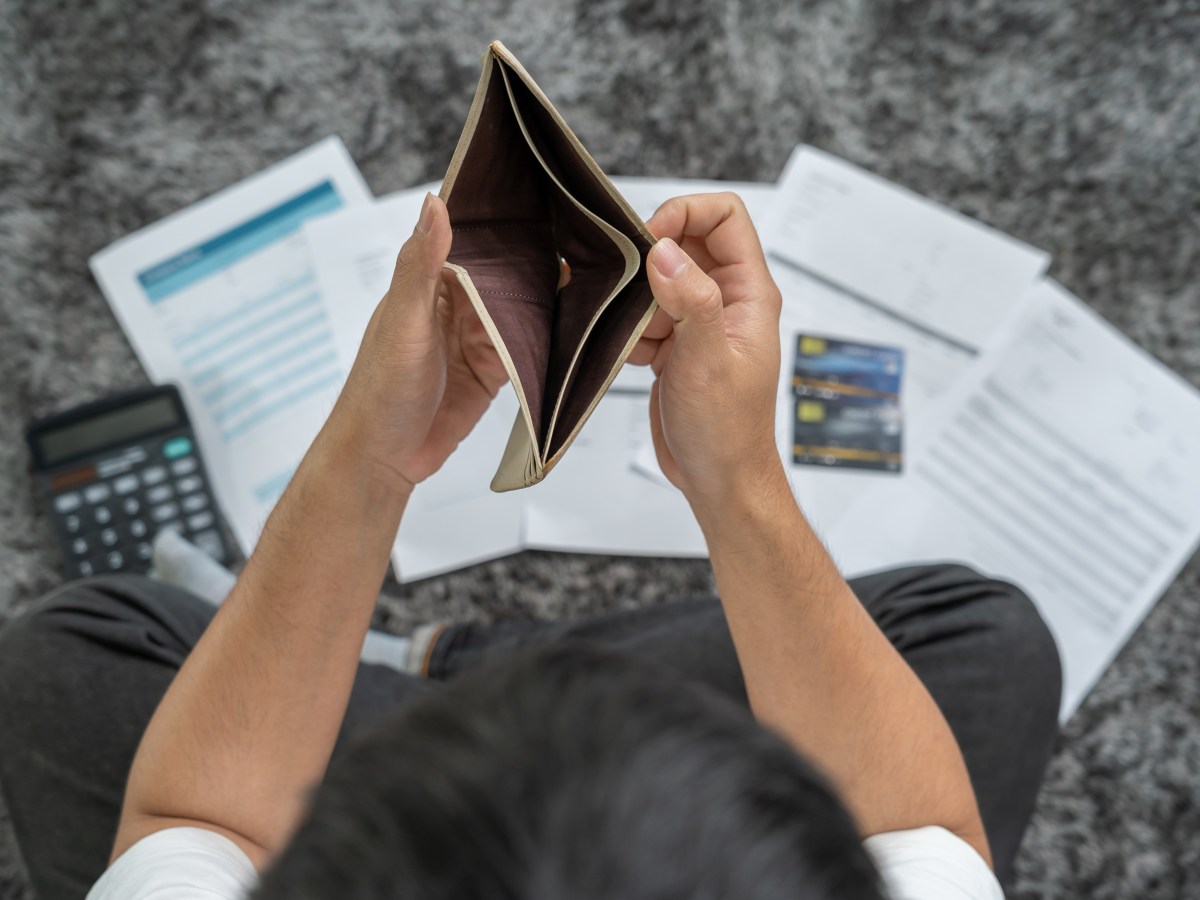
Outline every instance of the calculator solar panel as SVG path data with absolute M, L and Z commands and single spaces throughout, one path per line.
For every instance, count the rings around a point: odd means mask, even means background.
M 85 406 L 33 423 L 27 435 L 44 493 L 48 496 L 56 534 L 71 574 L 78 577 L 109 572 L 144 572 L 150 568 L 154 536 L 172 528 L 220 562 L 229 563 L 230 555 L 209 481 L 179 395 L 171 385 L 138 391 Z

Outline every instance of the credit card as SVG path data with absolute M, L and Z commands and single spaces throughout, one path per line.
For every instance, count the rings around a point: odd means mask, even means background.
M 793 374 L 793 460 L 795 464 L 899 472 L 903 466 L 903 418 L 900 404 L 904 357 L 901 349 L 799 333 L 796 338 Z
M 834 394 L 852 394 L 899 402 L 904 364 L 904 351 L 899 348 L 874 345 L 801 333 L 796 336 L 793 375 L 793 387 L 799 395 L 830 396 Z

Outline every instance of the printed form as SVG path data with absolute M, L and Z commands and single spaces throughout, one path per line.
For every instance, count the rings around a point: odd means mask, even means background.
M 1037 284 L 1020 316 L 942 401 L 930 426 L 915 436 L 908 479 L 879 485 L 843 517 L 828 536 L 832 553 L 847 574 L 930 560 L 958 560 L 1023 587 L 1037 605 L 1059 644 L 1066 673 L 1060 719 L 1067 719 L 1192 553 L 1200 537 L 1200 393 L 1134 345 L 1057 284 L 1046 280 Z
M 340 140 L 333 136 L 272 167 L 107 247 L 90 259 L 91 269 L 152 381 L 177 383 L 184 397 L 226 518 L 245 553 L 251 550 L 265 520 L 334 403 L 345 374 L 332 325 L 300 226 L 309 219 L 372 200 L 370 192 Z

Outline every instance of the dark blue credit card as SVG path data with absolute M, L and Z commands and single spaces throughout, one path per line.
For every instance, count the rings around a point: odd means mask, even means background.
M 901 349 L 807 334 L 796 335 L 793 375 L 793 460 L 795 464 L 899 472 L 903 466 L 903 419 L 900 401 L 905 356 Z
M 802 333 L 796 335 L 793 375 L 793 387 L 798 395 L 830 397 L 834 394 L 866 396 L 894 402 L 899 401 L 904 365 L 904 351 L 899 348 L 868 344 Z

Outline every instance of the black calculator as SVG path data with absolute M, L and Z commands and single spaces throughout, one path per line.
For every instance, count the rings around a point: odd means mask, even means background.
M 50 504 L 55 531 L 71 574 L 80 577 L 109 572 L 144 572 L 150 569 L 153 540 L 158 533 L 172 528 L 219 562 L 229 563 L 231 554 L 211 488 L 181 396 L 173 385 L 142 389 L 99 400 L 34 422 L 26 431 L 36 476 Z

